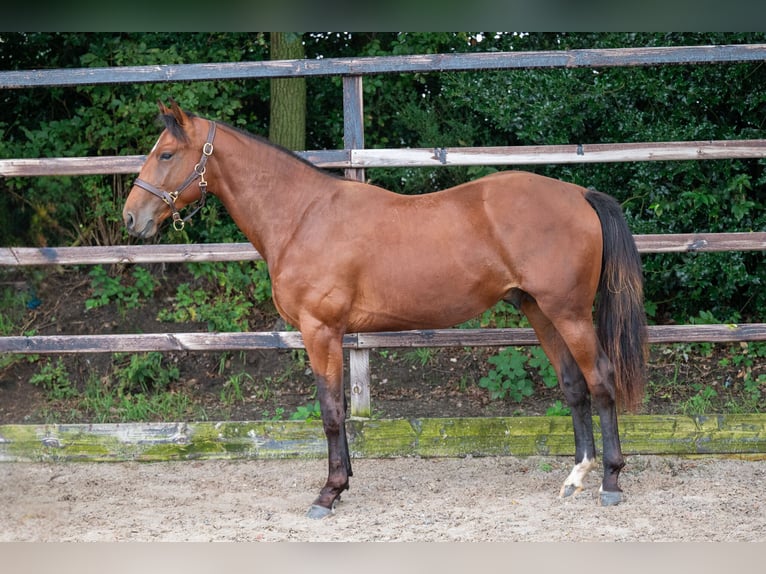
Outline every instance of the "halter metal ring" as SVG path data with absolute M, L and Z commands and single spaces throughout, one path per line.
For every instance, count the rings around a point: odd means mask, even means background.
M 183 230 L 185 226 L 185 221 L 176 210 L 173 214 L 173 220 L 172 225 L 174 229 L 179 232 Z

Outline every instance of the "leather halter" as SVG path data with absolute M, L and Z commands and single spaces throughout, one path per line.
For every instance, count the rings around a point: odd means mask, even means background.
M 173 228 L 177 231 L 182 231 L 185 225 L 205 204 L 207 188 L 207 182 L 205 178 L 207 160 L 213 154 L 213 142 L 216 130 L 216 123 L 211 121 L 206 143 L 203 145 L 201 159 L 194 167 L 193 171 L 175 191 L 170 193 L 140 178 L 135 179 L 134 184 L 161 199 L 172 209 Z M 197 179 L 199 179 L 198 183 L 201 195 L 194 210 L 183 219 L 174 203 L 182 192 Z

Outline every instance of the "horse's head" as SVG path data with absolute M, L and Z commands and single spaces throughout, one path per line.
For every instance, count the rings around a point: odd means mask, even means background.
M 172 99 L 170 108 L 159 102 L 160 113 L 166 127 L 150 152 L 128 196 L 123 211 L 123 219 L 129 233 L 135 236 L 145 238 L 153 236 L 165 219 L 172 216 L 174 228 L 179 229 L 204 205 L 207 182 L 205 178 L 205 165 L 213 150 L 213 140 L 215 133 L 215 124 L 186 113 Z M 198 201 L 198 207 L 189 215 L 181 217 L 179 209 Z

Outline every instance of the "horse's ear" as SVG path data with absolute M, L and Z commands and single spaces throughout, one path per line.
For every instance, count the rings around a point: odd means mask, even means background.
M 188 117 L 184 111 L 180 107 L 175 100 L 171 98 L 170 102 L 171 104 L 171 112 L 173 116 L 179 125 L 183 126 L 188 124 Z
M 160 100 L 158 98 L 157 102 L 160 112 L 162 115 L 166 115 L 170 113 L 170 109 Z

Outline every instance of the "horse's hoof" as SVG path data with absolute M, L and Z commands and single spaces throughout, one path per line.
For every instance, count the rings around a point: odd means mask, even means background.
M 337 505 L 341 498 L 340 494 L 332 503 L 330 508 L 325 507 L 317 504 L 313 504 L 310 508 L 307 513 L 307 518 L 318 519 L 322 519 L 326 517 L 335 513 L 335 509 Z
M 306 515 L 309 518 L 319 520 L 331 515 L 334 514 L 334 504 L 332 508 L 328 508 L 319 505 L 313 504 L 308 511 Z
M 577 495 L 583 491 L 583 486 L 577 486 L 569 484 L 562 486 L 559 497 L 564 498 L 572 497 Z
M 618 491 L 602 491 L 599 493 L 600 505 L 603 506 L 614 506 L 620 504 L 622 501 L 622 493 Z

